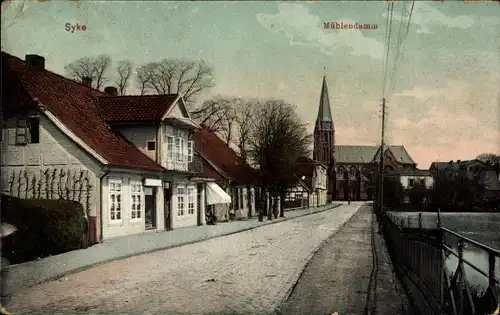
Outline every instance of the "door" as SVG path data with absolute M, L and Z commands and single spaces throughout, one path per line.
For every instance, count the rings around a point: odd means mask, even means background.
M 203 183 L 198 183 L 197 186 L 197 225 L 199 226 L 203 225 L 203 219 L 201 213 L 201 208 L 203 204 L 204 206 L 205 200 L 201 200 L 201 198 L 202 194 L 201 194 L 204 187 Z
M 164 220 L 165 228 L 166 230 L 170 230 L 172 229 L 171 216 L 171 208 L 172 192 L 171 183 L 167 183 L 168 188 L 164 188 Z
M 145 228 L 146 230 L 155 229 L 156 227 L 156 187 L 145 187 L 144 191 L 145 193 Z

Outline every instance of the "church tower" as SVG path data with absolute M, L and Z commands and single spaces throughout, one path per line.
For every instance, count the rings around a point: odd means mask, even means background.
M 326 76 L 323 76 L 323 79 L 320 98 L 318 113 L 315 125 L 314 134 L 314 140 L 313 159 L 322 163 L 328 168 L 327 173 L 327 192 L 329 200 L 333 200 L 335 195 L 335 178 L 334 165 L 335 135 L 334 125 L 330 106 Z
M 334 156 L 335 135 L 334 126 L 329 99 L 327 83 L 326 82 L 326 78 L 324 75 L 322 85 L 318 113 L 315 125 L 314 134 L 314 142 L 313 159 L 322 162 L 328 167 L 332 166 L 334 162 Z

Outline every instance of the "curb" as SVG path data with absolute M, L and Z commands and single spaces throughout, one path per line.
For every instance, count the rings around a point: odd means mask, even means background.
M 318 211 L 302 214 L 289 218 L 282 218 L 274 219 L 271 221 L 265 221 L 258 225 L 238 230 L 201 238 L 194 240 L 172 245 L 163 246 L 155 248 L 119 256 L 83 266 L 71 269 L 28 285 L 26 286 L 21 286 L 12 292 L 8 292 L 8 297 L 23 289 L 35 286 L 40 284 L 57 280 L 69 275 L 84 271 L 103 264 L 136 256 L 142 255 L 175 248 L 210 240 L 216 238 L 235 234 L 259 228 L 268 225 L 282 222 L 320 213 L 337 208 L 343 204 L 332 204 L 334 205 Z
M 274 310 L 273 315 L 285 315 L 281 311 L 281 309 L 284 304 L 290 297 L 293 293 L 298 283 L 302 277 L 304 272 L 311 262 L 314 257 L 320 249 L 338 233 L 361 209 L 366 204 L 362 204 L 352 216 L 347 220 L 340 225 L 337 230 L 324 240 L 320 244 L 311 254 L 308 259 L 303 268 L 296 273 L 292 279 L 296 279 L 287 291 L 285 295 L 281 300 L 278 305 L 278 307 Z

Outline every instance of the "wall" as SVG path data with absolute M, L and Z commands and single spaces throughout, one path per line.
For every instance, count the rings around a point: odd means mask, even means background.
M 25 170 L 30 182 L 34 180 L 42 185 L 38 191 L 45 192 L 40 198 L 60 198 L 59 194 L 63 193 L 63 198 L 81 202 L 85 208 L 89 209 L 91 216 L 97 217 L 97 238 L 100 239 L 100 187 L 99 178 L 102 172 L 100 164 L 62 132 L 47 118 L 41 113 L 40 118 L 40 143 L 30 143 L 26 145 L 15 145 L 15 133 L 16 119 L 9 119 L 4 122 L 4 127 L 2 134 L 2 191 L 9 193 L 9 182 L 13 175 Z M 14 197 L 20 190 L 22 199 L 33 197 L 32 185 L 28 185 L 28 191 L 25 183 L 14 183 Z M 89 180 L 88 196 L 85 191 L 81 191 L 81 186 L 77 185 L 77 180 L 82 175 Z M 58 180 L 47 186 L 47 178 L 44 174 L 54 174 L 55 171 Z M 53 193 L 48 196 L 46 191 L 52 189 Z M 64 187 L 64 192 L 58 189 Z
M 143 183 L 145 177 L 141 175 L 130 174 L 118 172 L 111 172 L 104 177 L 102 183 L 102 204 L 103 240 L 119 236 L 142 233 L 146 231 L 145 227 L 144 186 L 142 184 L 142 199 L 143 205 L 141 208 L 141 219 L 132 219 L 132 215 L 131 211 L 132 207 L 131 184 L 132 181 Z M 110 189 L 109 185 L 111 180 L 121 180 L 121 203 L 121 222 L 111 222 L 110 217 Z M 156 187 L 156 228 L 152 231 L 162 231 L 165 229 L 164 224 L 164 200 L 162 187 Z
M 156 150 L 149 151 L 147 148 L 147 141 L 156 141 L 157 135 L 157 126 L 128 126 L 126 127 L 121 127 L 117 128 L 122 134 L 126 139 L 133 143 L 135 147 L 136 147 L 149 157 L 156 161 Z M 156 143 L 156 148 L 158 148 L 158 143 Z

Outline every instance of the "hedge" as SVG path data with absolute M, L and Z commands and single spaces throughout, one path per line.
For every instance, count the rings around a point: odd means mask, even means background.
M 66 200 L 28 199 L 21 199 L 5 195 L 1 195 L 2 221 L 14 225 L 19 230 L 2 240 L 2 254 L 9 260 L 11 264 L 15 264 L 62 253 L 80 248 L 83 235 L 88 225 L 83 206 L 78 202 Z

